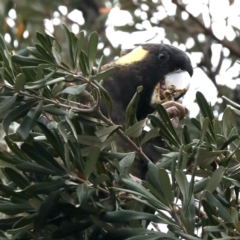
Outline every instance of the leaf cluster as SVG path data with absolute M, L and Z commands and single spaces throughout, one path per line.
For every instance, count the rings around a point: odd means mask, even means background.
M 3 215 L 0 221 L 0 238 L 5 239 L 126 239 L 134 240 L 146 239 L 238 239 L 240 234 L 238 194 L 240 185 L 240 158 L 238 130 L 230 107 L 225 109 L 222 120 L 217 120 L 214 116 L 211 107 L 199 91 L 196 96 L 201 112 L 200 119 L 192 118 L 191 123 L 200 133 L 200 139 L 192 139 L 187 125 L 183 125 L 181 137 L 177 134 L 165 109 L 159 104 L 156 109 L 160 119 L 153 114 L 148 115 L 152 128 L 145 136 L 142 131 L 148 120 L 137 121 L 135 116 L 136 104 L 141 87 L 137 91 L 127 109 L 126 116 L 126 130 L 115 124 L 110 119 L 102 114 L 100 105 L 104 103 L 110 114 L 113 108 L 110 96 L 102 85 L 102 80 L 111 74 L 112 68 L 101 72 L 101 61 L 95 69 L 98 35 L 94 32 L 89 37 L 87 50 L 83 51 L 82 42 L 86 40 L 82 31 L 76 36 L 64 27 L 68 46 L 67 53 L 71 59 L 69 63 L 62 62 L 62 49 L 56 38 L 45 34 L 37 33 L 38 43 L 33 47 L 29 47 L 29 56 L 15 55 L 8 50 L 1 36 L 0 39 L 0 70 L 1 78 L 0 101 L 0 117 L 5 134 L 5 141 L 10 151 L 0 151 L 1 176 L 0 191 L 0 211 Z M 164 149 L 153 145 L 152 147 L 162 158 L 156 165 L 145 158 L 148 163 L 148 172 L 145 180 L 140 180 L 131 175 L 131 167 L 139 155 L 144 157 L 140 147 L 156 136 L 161 136 L 170 148 Z M 117 138 L 122 138 L 131 148 L 118 152 L 116 146 Z M 162 232 L 157 224 L 166 224 L 168 231 Z M 12 123 L 18 124 L 12 131 Z

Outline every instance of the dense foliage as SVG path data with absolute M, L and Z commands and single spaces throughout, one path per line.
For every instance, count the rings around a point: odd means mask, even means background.
M 16 55 L 8 50 L 2 38 L 0 38 L 1 87 L 0 92 L 0 116 L 5 135 L 5 141 L 10 151 L 0 151 L 1 174 L 0 195 L 0 210 L 3 214 L 0 220 L 1 239 L 132 239 L 215 239 L 240 239 L 239 220 L 239 200 L 238 195 L 240 184 L 240 158 L 238 130 L 230 108 L 225 109 L 222 120 L 215 119 L 211 108 L 200 91 L 195 96 L 201 111 L 200 119 L 191 118 L 191 124 L 199 131 L 200 139 L 191 139 L 187 125 L 183 125 L 181 136 L 177 134 L 165 110 L 161 105 L 156 107 L 161 119 L 149 114 L 152 128 L 143 138 L 142 132 L 147 120 L 137 122 L 134 115 L 138 92 L 134 97 L 128 107 L 126 118 L 128 129 L 123 129 L 101 113 L 100 106 L 100 98 L 104 101 L 110 113 L 112 108 L 111 98 L 101 84 L 102 79 L 111 74 L 111 69 L 104 72 L 100 71 L 101 62 L 94 69 L 98 40 L 97 32 L 92 33 L 87 41 L 82 31 L 76 36 L 64 26 L 68 47 L 69 63 L 63 62 L 61 46 L 53 36 L 37 32 L 36 36 L 38 40 L 34 47 L 28 47 L 29 56 Z M 162 160 L 155 165 L 145 158 L 148 165 L 148 172 L 145 180 L 140 180 L 129 174 L 130 167 L 137 156 L 145 157 L 141 151 L 141 145 L 150 139 L 159 135 L 163 136 L 169 148 L 165 149 L 154 147 L 162 156 Z M 120 137 L 132 147 L 132 152 L 117 152 L 115 142 Z M 12 133 L 10 127 L 14 121 L 19 125 Z M 167 226 L 167 232 L 160 231 L 163 225 Z M 87 48 L 81 48 L 87 42 Z

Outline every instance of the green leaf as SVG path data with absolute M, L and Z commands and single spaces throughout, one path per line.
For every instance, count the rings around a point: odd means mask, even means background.
M 208 191 L 204 191 L 204 196 L 205 196 L 207 201 L 211 207 L 215 210 L 217 214 L 216 217 L 220 217 L 221 218 L 225 221 L 229 223 L 232 223 L 232 219 L 229 213 L 228 212 L 220 202 Z
M 180 236 L 184 238 L 182 239 L 193 240 L 199 240 L 199 238 L 197 237 L 195 237 L 191 235 L 187 234 L 183 232 L 177 231 L 175 231 L 175 235 L 176 234 Z
M 96 80 L 98 81 L 103 80 L 110 76 L 114 73 L 114 68 L 110 68 L 108 69 L 107 69 L 103 71 L 102 71 L 96 75 L 90 77 L 90 81 Z
M 41 44 L 42 46 L 45 50 L 45 52 L 49 52 L 47 53 L 51 54 L 51 47 L 52 47 L 50 42 L 48 41 L 47 36 L 46 34 L 45 37 L 42 33 L 38 32 L 36 32 L 36 37 Z
M 44 111 L 52 115 L 57 116 L 66 116 L 67 113 L 68 112 L 58 107 L 53 104 L 49 104 L 51 105 L 46 105 L 43 107 L 43 111 Z
M 188 126 L 184 124 L 183 127 L 182 138 L 182 142 L 185 144 L 183 145 L 187 145 L 191 143 L 190 134 L 188 128 Z
M 16 81 L 14 85 L 14 91 L 18 93 L 22 90 L 23 90 L 24 86 L 26 82 L 24 74 L 21 73 L 16 76 Z
M 48 219 L 51 215 L 55 209 L 60 199 L 61 189 L 57 190 L 59 191 L 53 192 L 46 198 L 46 199 L 43 203 L 38 212 L 35 219 L 34 220 L 34 229 L 36 229 L 37 230 L 42 228 L 46 223 Z
M 160 201 L 152 194 L 145 188 L 141 185 L 137 183 L 128 177 L 127 176 L 123 176 L 121 179 L 122 182 L 129 188 L 134 191 L 130 191 L 131 193 L 135 195 L 139 195 L 139 194 L 145 198 L 148 202 L 157 208 L 167 210 L 165 211 L 170 211 L 169 207 L 164 204 Z M 127 189 L 123 190 L 126 191 L 126 190 Z
M 134 124 L 135 124 L 137 120 L 136 117 L 137 103 L 138 105 L 139 95 L 140 93 L 143 89 L 143 87 L 138 85 L 137 90 L 133 97 L 129 103 L 126 109 L 125 120 L 125 124 L 127 129 L 128 128 Z
M 144 135 L 143 140 L 142 138 L 141 145 L 142 145 L 147 142 L 147 141 L 151 139 L 159 136 L 159 132 L 157 128 L 154 128 L 152 129 Z
M 57 179 L 57 180 L 46 182 L 35 183 L 27 187 L 21 192 L 26 193 L 33 195 L 42 194 L 50 194 L 55 191 L 56 191 L 61 188 L 64 188 L 65 186 L 65 181 L 62 179 Z
M 94 67 L 97 51 L 98 40 L 98 36 L 97 32 L 92 32 L 89 38 L 88 45 L 88 52 L 89 68 L 89 73 L 93 72 L 92 71 L 93 65 Z
M 62 60 L 61 51 L 61 47 L 56 40 L 53 40 L 52 52 L 55 59 L 58 65 L 61 65 L 61 58 Z
M 16 164 L 16 168 L 22 171 L 31 173 L 40 174 L 51 175 L 55 175 L 57 174 L 53 171 L 46 168 L 40 166 L 34 163 L 18 163 L 20 164 Z
M 66 88 L 62 90 L 59 94 L 63 94 L 64 93 L 72 95 L 78 95 L 82 93 L 86 88 L 87 87 L 87 83 L 84 83 L 86 84 L 71 86 Z
M 38 66 L 40 64 L 44 63 L 48 63 L 47 61 L 40 59 L 33 58 L 29 57 L 26 57 L 18 55 L 13 55 L 11 58 L 13 62 L 14 62 L 20 65 L 27 66 Z
M 4 138 L 7 144 L 7 145 L 12 152 L 18 157 L 19 162 L 30 161 L 30 159 L 25 155 L 23 151 L 19 149 L 18 145 L 11 140 L 8 136 L 5 136 Z
M 23 189 L 29 185 L 30 185 L 30 184 L 29 180 L 24 177 L 22 177 L 24 176 L 15 170 L 11 168 L 6 167 L 5 169 L 4 167 L 4 171 L 6 175 L 7 173 L 8 178 L 13 182 L 19 187 L 22 189 Z
M 154 115 L 148 115 L 148 117 L 151 121 L 152 126 L 155 128 L 160 128 L 160 135 L 168 141 L 169 143 L 173 144 L 176 148 L 180 148 L 180 146 L 176 139 L 174 137 L 164 123 L 163 123 Z
M 22 214 L 24 212 L 32 212 L 35 210 L 28 204 L 0 204 L 0 212 L 5 213 L 3 214 L 11 215 Z
M 122 228 L 120 229 L 115 229 L 114 231 L 110 231 L 104 236 L 104 240 L 128 240 L 142 240 L 147 239 L 152 240 L 163 239 L 173 240 L 177 240 L 177 238 L 169 234 L 153 231 L 142 228 Z
M 121 168 L 123 173 L 127 173 L 128 175 L 131 166 L 135 158 L 135 154 L 136 155 L 133 151 L 132 153 L 130 153 L 122 159 L 119 163 L 120 168 Z
M 225 172 L 225 168 L 221 166 L 212 174 L 212 175 L 205 189 L 205 190 L 209 190 L 207 191 L 211 192 L 215 191 L 218 186 L 222 180 L 223 176 Z
M 89 191 L 87 186 L 84 182 L 83 184 L 78 184 L 77 189 L 76 187 L 76 192 L 80 206 L 83 207 L 84 207 L 85 203 L 86 204 L 89 197 L 88 194 L 89 196 Z
M 177 169 L 175 174 L 176 180 L 183 196 L 183 208 L 186 210 L 188 198 L 189 184 L 186 177 L 183 172 L 183 171 Z
M 0 105 L 0 118 L 4 117 L 7 113 L 8 112 L 10 112 L 15 105 L 16 99 L 17 101 L 17 96 L 19 95 L 15 94 L 11 97 L 9 97 L 1 102 Z
M 79 65 L 80 69 L 82 72 L 84 77 L 88 77 L 90 75 L 88 63 L 88 58 L 85 52 L 83 51 L 81 51 L 79 55 Z
M 90 175 L 96 166 L 99 156 L 100 152 L 100 148 L 97 146 L 93 146 L 89 155 L 87 162 L 85 163 L 84 170 L 84 176 L 88 179 Z
M 8 114 L 3 120 L 3 121 L 2 125 L 4 130 L 6 134 L 7 135 L 8 135 L 8 131 L 9 127 L 13 121 L 15 121 L 25 116 L 29 110 L 30 109 L 36 105 L 37 103 L 36 101 L 32 101 L 25 104 L 15 108 L 11 111 Z
M 65 170 L 63 168 L 49 153 L 41 144 L 35 141 L 33 141 L 33 146 L 32 144 L 24 143 L 21 146 L 21 150 L 25 153 L 38 164 L 52 171 L 56 172 L 56 174 L 61 174 L 59 175 L 65 174 Z
M 29 136 L 29 134 L 31 130 L 35 125 L 37 120 L 40 116 L 42 112 L 42 108 L 43 106 L 42 102 L 40 102 L 37 107 L 33 107 L 24 118 L 17 130 L 17 132 L 21 137 L 22 139 L 26 140 Z
M 62 160 L 64 160 L 64 148 L 62 142 L 59 138 L 58 134 L 50 131 L 45 125 L 39 122 L 37 123 L 43 133 L 46 137 L 49 142 L 53 147 L 54 148 L 56 153 L 58 153 Z
M 204 118 L 202 125 L 201 134 L 201 135 L 198 145 L 201 145 L 204 139 L 207 132 L 208 128 L 210 122 L 208 117 Z
M 73 42 L 72 38 L 71 33 L 65 25 L 63 23 L 63 25 L 65 32 L 67 40 L 68 47 L 68 51 L 70 58 L 70 63 L 72 68 L 74 69 L 75 64 L 74 63 L 74 57 L 73 46 Z
M 54 57 L 47 52 L 43 47 L 38 44 L 35 44 L 35 46 L 38 52 L 43 56 L 44 56 L 44 61 L 46 58 L 46 61 L 50 62 L 54 62 Z M 43 57 L 39 58 L 42 59 L 42 58 Z
M 97 86 L 99 89 L 102 99 L 103 98 L 105 105 L 106 103 L 107 110 L 109 115 L 111 115 L 113 107 L 112 100 L 109 94 L 106 89 L 101 85 L 103 84 L 101 84 L 96 81 L 94 81 L 94 84 L 97 85 Z
M 145 127 L 147 119 L 144 119 L 136 123 L 127 129 L 124 133 L 125 135 L 136 138 L 140 136 L 141 136 L 144 126 Z
M 156 215 L 148 213 L 140 212 L 129 210 L 120 210 L 118 211 L 104 212 L 100 214 L 100 219 L 106 222 L 115 223 L 121 223 L 133 221 L 138 220 L 146 220 L 151 221 L 157 223 L 169 224 L 170 223 L 161 218 Z
M 104 127 L 103 127 L 95 132 L 95 135 L 99 138 L 101 142 L 103 142 L 112 134 L 118 129 L 119 129 L 120 126 L 116 125 L 112 125 L 114 126 Z
M 170 182 L 168 175 L 165 169 L 158 169 L 153 163 L 149 163 L 148 166 L 149 172 L 148 170 L 147 177 L 147 178 L 151 184 L 156 190 L 158 192 L 159 200 L 160 200 L 165 204 L 170 207 L 172 206 L 173 202 L 172 188 Z
M 209 124 L 210 122 L 209 127 L 209 129 L 211 133 L 212 139 L 213 137 L 214 141 L 216 141 L 216 137 L 214 132 L 213 125 L 214 117 L 213 112 L 211 108 L 206 100 L 204 96 L 201 92 L 197 92 L 196 95 L 196 99 L 200 109 L 204 117 L 204 118 L 208 117 L 210 121 Z
M 166 110 L 161 104 L 157 104 L 156 107 L 156 109 L 159 115 L 160 116 L 163 123 L 169 132 L 173 137 L 178 144 L 179 145 L 181 145 L 181 142 L 176 132 L 175 128 L 174 128 L 170 118 Z M 161 132 L 161 129 L 160 130 Z
M 202 191 L 206 188 L 208 181 L 209 183 L 209 178 L 203 178 L 203 179 L 199 181 L 194 183 L 194 188 L 193 193 L 195 193 L 193 194 L 198 193 Z

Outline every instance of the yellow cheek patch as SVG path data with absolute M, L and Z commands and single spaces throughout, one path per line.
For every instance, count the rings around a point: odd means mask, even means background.
M 129 53 L 121 57 L 117 60 L 116 59 L 116 64 L 122 65 L 126 65 L 131 64 L 134 62 L 136 62 L 140 61 L 145 58 L 145 57 L 148 53 L 148 51 L 143 49 L 140 45 L 139 47 L 136 48 Z

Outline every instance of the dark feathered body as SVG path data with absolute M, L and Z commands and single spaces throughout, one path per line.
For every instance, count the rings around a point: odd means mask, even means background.
M 138 86 L 143 86 L 143 90 L 140 94 L 136 113 L 138 121 L 144 118 L 149 114 L 154 112 L 154 109 L 151 105 L 151 100 L 153 92 L 158 83 L 165 85 L 164 79 L 166 75 L 177 70 L 187 71 L 191 77 L 193 73 L 193 71 L 190 60 L 186 53 L 170 45 L 158 44 L 144 44 L 131 51 L 117 60 L 103 66 L 102 69 L 103 70 L 113 67 L 114 71 L 111 76 L 104 80 L 103 86 L 109 93 L 113 101 L 113 111 L 111 117 L 114 123 L 124 125 L 126 108 L 136 92 Z M 140 178 L 145 177 L 146 169 L 145 165 L 138 157 L 134 162 L 131 173 Z M 142 149 L 148 157 L 154 162 L 159 159 L 159 154 L 156 155 L 149 147 L 149 146 L 145 144 Z M 154 144 L 164 147 L 160 137 L 155 139 L 154 140 Z M 129 147 L 121 141 L 117 143 L 126 151 Z M 102 110 L 106 113 L 106 109 L 102 106 Z
M 118 123 L 123 123 L 124 117 L 125 110 L 136 91 L 137 87 L 143 85 L 143 90 L 140 95 L 137 112 L 137 119 L 144 119 L 148 114 L 153 112 L 154 108 L 150 106 L 150 100 L 154 89 L 158 82 L 164 82 L 164 76 L 169 73 L 179 69 L 187 71 L 191 76 L 193 72 L 190 60 L 186 53 L 170 45 L 158 44 L 143 44 L 140 48 L 147 52 L 143 59 L 140 57 L 134 61 L 124 64 L 119 64 L 117 60 L 103 66 L 103 70 L 112 67 L 114 68 L 114 73 L 108 78 L 104 80 L 104 86 L 111 96 L 115 105 L 112 118 Z M 131 54 L 131 52 L 126 55 L 124 57 Z

